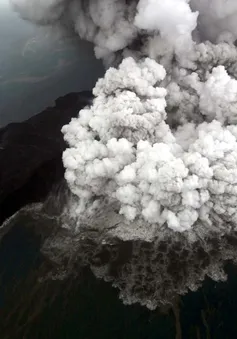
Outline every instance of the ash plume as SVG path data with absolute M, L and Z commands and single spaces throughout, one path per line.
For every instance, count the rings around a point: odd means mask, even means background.
M 166 0 L 93 0 L 89 1 L 77 0 L 66 1 L 62 0 L 40 1 L 12 0 L 13 6 L 23 17 L 37 24 L 50 26 L 62 30 L 69 29 L 81 39 L 85 39 L 94 43 L 96 57 L 103 59 L 108 68 L 104 78 L 99 79 L 93 91 L 95 98 L 92 105 L 80 111 L 78 116 L 62 129 L 68 148 L 63 155 L 65 178 L 72 193 L 61 216 L 61 226 L 57 234 L 47 240 L 42 250 L 57 261 L 59 257 L 69 257 L 71 262 L 81 260 L 82 264 L 90 265 L 96 276 L 110 281 L 121 290 L 120 296 L 125 303 L 139 302 L 153 309 L 163 303 L 171 303 L 175 296 L 198 288 L 206 275 L 216 280 L 226 279 L 223 269 L 226 260 L 236 259 L 237 195 L 237 51 L 235 43 L 237 36 L 237 6 L 235 0 Z M 123 248 L 127 249 L 126 256 L 122 256 Z

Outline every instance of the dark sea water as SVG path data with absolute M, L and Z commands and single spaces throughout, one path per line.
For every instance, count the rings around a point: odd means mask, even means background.
M 216 283 L 207 279 L 201 289 L 196 292 L 177 299 L 177 305 L 169 310 L 162 310 L 150 311 L 140 305 L 126 306 L 119 300 L 117 290 L 112 288 L 110 284 L 97 280 L 89 270 L 76 268 L 78 275 L 64 280 L 49 280 L 39 283 L 39 278 L 45 275 L 51 264 L 40 254 L 41 234 L 34 234 L 37 227 L 29 216 L 25 215 L 15 219 L 13 227 L 8 231 L 1 242 L 0 251 L 0 327 L 1 339 L 47 339 L 99 339 L 172 339 L 186 338 L 195 339 L 233 339 L 237 338 L 237 268 L 231 265 L 227 265 L 228 281 L 224 283 Z
M 33 115 L 38 113 L 51 104 L 59 97 L 71 92 L 77 92 L 85 90 L 91 90 L 99 77 L 103 76 L 104 70 L 102 63 L 95 58 L 92 44 L 70 38 L 60 38 L 57 36 L 49 33 L 48 29 L 41 29 L 19 18 L 18 15 L 11 10 L 8 0 L 0 0 L 0 127 L 12 122 L 21 121 L 26 119 Z

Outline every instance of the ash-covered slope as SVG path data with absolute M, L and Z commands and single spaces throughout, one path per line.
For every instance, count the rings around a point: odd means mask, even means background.
M 56 100 L 54 107 L 48 107 L 42 112 L 21 123 L 13 123 L 6 126 L 0 130 L 0 202 L 1 206 L 0 223 L 27 203 L 39 201 L 43 200 L 50 191 L 55 183 L 63 178 L 63 171 L 61 155 L 66 146 L 61 133 L 61 129 L 64 124 L 70 121 L 70 119 L 78 114 L 79 110 L 89 103 L 92 97 L 91 92 L 82 92 L 69 94 Z

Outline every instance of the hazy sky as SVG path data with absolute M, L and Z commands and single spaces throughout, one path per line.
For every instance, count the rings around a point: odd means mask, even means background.
M 91 89 L 98 78 L 103 75 L 103 68 L 101 62 L 95 59 L 92 45 L 77 40 L 76 43 L 57 43 L 47 36 L 47 32 L 23 20 L 15 13 L 11 9 L 8 0 L 0 0 L 0 111 L 0 127 L 10 122 L 15 121 L 23 120 L 39 112 L 54 101 L 58 97 L 73 91 L 79 91 Z
M 0 0 L 0 6 L 3 7 L 10 8 L 9 1 L 10 0 Z
M 0 5 L 8 5 L 9 3 L 9 1 L 7 0 L 0 0 Z

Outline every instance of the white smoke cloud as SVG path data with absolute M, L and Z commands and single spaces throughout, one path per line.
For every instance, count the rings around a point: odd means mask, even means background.
M 96 56 L 103 58 L 107 65 L 113 63 L 103 78 L 98 81 L 93 91 L 95 96 L 92 106 L 84 109 L 62 129 L 69 148 L 63 153 L 63 162 L 66 170 L 65 177 L 74 196 L 66 208 L 67 229 L 83 243 L 90 234 L 91 227 L 97 230 L 98 237 L 93 240 L 101 249 L 107 242 L 111 243 L 118 240 L 135 242 L 127 269 L 122 266 L 120 275 L 111 277 L 107 265 L 98 270 L 90 263 L 96 275 L 112 281 L 121 291 L 121 296 L 125 302 L 130 303 L 138 301 L 150 307 L 156 307 L 161 297 L 164 302 L 173 299 L 163 291 L 152 304 L 150 298 L 158 289 L 157 282 L 152 285 L 149 296 L 136 292 L 141 283 L 136 265 L 141 264 L 137 258 L 143 255 L 142 244 L 149 242 L 151 257 L 155 255 L 163 240 L 184 243 L 190 254 L 194 241 L 206 253 L 210 252 L 212 239 L 219 236 L 227 246 L 228 241 L 221 237 L 234 234 L 237 226 L 237 79 L 237 49 L 234 43 L 237 37 L 237 1 L 207 0 L 142 0 L 138 1 L 112 0 L 83 0 L 39 2 L 35 1 L 12 0 L 14 7 L 24 17 L 37 23 L 69 27 L 81 37 L 94 43 Z M 223 260 L 234 257 L 223 247 L 222 259 L 216 254 L 204 266 L 200 265 L 198 274 L 191 269 L 185 281 L 173 290 L 177 293 L 184 293 L 189 289 L 197 288 L 206 275 L 223 280 Z M 164 264 L 160 269 L 170 282 L 172 278 L 167 272 Z M 143 265 L 154 272 L 153 261 Z M 128 277 L 131 272 L 131 276 L 126 282 L 120 280 L 123 274 Z M 146 270 L 147 285 L 149 274 Z
M 139 0 L 137 8 L 137 13 L 134 22 L 135 26 L 146 31 L 152 31 L 159 32 L 161 37 L 166 40 L 168 44 L 174 47 L 177 51 L 181 50 L 184 54 L 184 49 L 189 49 L 192 44 L 192 31 L 196 28 L 198 12 L 192 12 L 188 4 L 189 0 L 169 0 L 165 1 L 159 0 Z
M 19 12 L 22 17 L 38 24 L 61 27 L 62 28 L 71 28 L 80 38 L 88 40 L 95 44 L 95 51 L 97 57 L 111 60 L 108 55 L 125 49 L 142 34 L 148 35 L 147 39 L 158 34 L 165 42 L 166 46 L 162 46 L 163 50 L 170 47 L 174 48 L 178 54 L 185 50 L 186 54 L 192 46 L 192 37 L 197 39 L 198 41 L 207 39 L 215 42 L 221 39 L 226 39 L 234 41 L 237 37 L 237 29 L 235 24 L 237 15 L 236 0 L 230 0 L 226 1 L 220 0 L 170 0 L 166 1 L 144 0 L 73 0 L 69 1 L 65 0 L 51 0 L 47 1 L 27 0 L 10 0 L 14 9 Z
M 191 0 L 190 4 L 192 9 L 199 12 L 199 31 L 203 38 L 210 40 L 214 42 L 226 34 L 231 35 L 234 41 L 237 37 L 237 29 L 236 25 L 237 9 L 237 5 L 236 1 L 232 0 L 208 0 L 210 1 L 202 0 Z
M 158 228 L 166 223 L 169 228 L 181 232 L 190 229 L 199 219 L 209 228 L 213 223 L 213 212 L 225 219 L 223 220 L 235 223 L 237 215 L 234 207 L 237 202 L 235 191 L 237 169 L 236 156 L 237 146 L 235 125 L 224 126 L 220 123 L 235 122 L 236 102 L 236 80 L 230 78 L 222 66 L 213 69 L 205 82 L 196 79 L 196 86 L 200 93 L 198 109 L 204 120 L 207 115 L 209 122 L 204 122 L 198 125 L 187 123 L 172 131 L 166 121 L 167 115 L 165 98 L 167 90 L 157 85 L 165 78 L 165 69 L 153 60 L 148 58 L 137 63 L 131 58 L 125 58 L 118 69 L 110 68 L 103 79 L 99 80 L 94 90 L 96 97 L 92 106 L 80 112 L 78 119 L 73 119 L 69 125 L 63 127 L 63 132 L 70 147 L 64 153 L 63 157 L 67 180 L 73 193 L 77 194 L 84 206 L 80 213 L 84 213 L 93 196 L 107 197 L 120 204 L 120 212 L 129 221 L 144 219 L 144 227 L 149 227 L 146 223 L 156 223 Z

